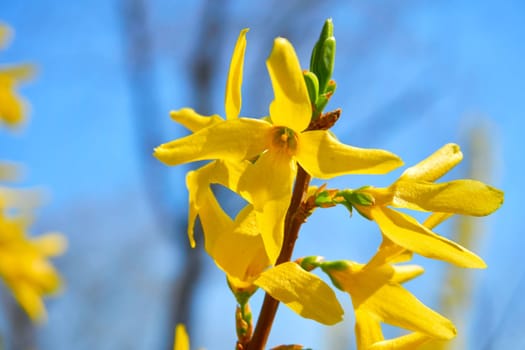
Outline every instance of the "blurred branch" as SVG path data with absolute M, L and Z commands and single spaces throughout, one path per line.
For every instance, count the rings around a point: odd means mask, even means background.
M 171 348 L 173 330 L 177 323 L 184 323 L 191 329 L 191 309 L 198 281 L 202 270 L 201 265 L 200 250 L 192 250 L 186 240 L 185 234 L 187 223 L 185 217 L 172 208 L 171 204 L 175 195 L 169 188 L 168 169 L 153 158 L 151 154 L 154 147 L 163 139 L 160 135 L 160 127 L 156 120 L 167 113 L 159 112 L 158 98 L 155 94 L 156 86 L 153 73 L 154 64 L 154 52 L 149 29 L 147 6 L 143 0 L 122 0 L 122 9 L 123 35 L 127 50 L 126 54 L 128 73 L 137 133 L 137 142 L 144 185 L 147 193 L 152 211 L 156 215 L 157 221 L 162 230 L 169 233 L 173 238 L 174 243 L 182 253 L 181 265 L 176 269 L 182 273 L 174 281 L 170 289 L 171 301 L 168 329 L 166 330 L 167 348 Z M 205 75 L 202 79 L 207 82 L 210 78 Z
M 0 339 L 0 349 L 4 349 L 4 345 L 6 350 L 32 350 L 37 348 L 36 341 L 35 326 L 24 311 L 14 299 L 12 296 L 2 291 L 1 295 L 2 299 L 2 303 L 6 311 L 9 328 L 9 335 L 4 339 Z

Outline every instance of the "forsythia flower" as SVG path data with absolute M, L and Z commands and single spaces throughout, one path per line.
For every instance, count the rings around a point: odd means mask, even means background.
M 350 294 L 354 308 L 356 320 L 355 330 L 358 349 L 413 349 L 420 345 L 433 339 L 450 339 L 455 336 L 456 330 L 450 321 L 424 305 L 408 291 L 401 286 L 401 284 L 421 274 L 424 270 L 416 265 L 395 266 L 391 263 L 407 261 L 410 257 L 406 254 L 399 255 L 399 251 L 385 240 L 375 256 L 365 265 L 350 261 L 340 261 L 320 264 L 321 268 L 328 274 L 336 287 Z M 384 340 L 380 322 L 383 322 L 412 331 L 412 333 L 393 339 Z
M 431 231 L 430 227 L 437 223 L 423 225 L 407 214 L 388 208 L 388 206 L 424 211 L 436 212 L 428 219 L 433 220 L 443 219 L 453 214 L 480 216 L 488 215 L 496 210 L 503 202 L 503 193 L 498 190 L 478 181 L 465 179 L 439 183 L 433 183 L 461 161 L 462 155 L 458 145 L 453 144 L 447 144 L 426 159 L 416 165 L 405 170 L 399 179 L 387 188 L 366 187 L 358 191 L 373 197 L 373 205 L 354 205 L 359 212 L 376 222 L 384 235 L 393 242 L 402 247 L 426 257 L 443 260 L 462 267 L 477 268 L 482 268 L 486 266 L 481 258 L 459 245 Z
M 254 206 L 258 223 L 267 253 L 271 260 L 275 259 L 281 250 L 284 218 L 290 199 L 297 162 L 312 176 L 325 179 L 346 174 L 380 174 L 385 173 L 401 165 L 401 160 L 392 153 L 382 150 L 366 150 L 342 144 L 326 130 L 308 130 L 312 113 L 310 101 L 298 59 L 291 44 L 285 38 L 277 38 L 267 64 L 274 92 L 275 98 L 270 107 L 270 121 L 246 118 L 236 118 L 240 108 L 240 92 L 227 93 L 226 104 L 227 120 L 214 122 L 188 136 L 156 147 L 154 155 L 169 166 L 202 160 L 220 159 L 229 162 L 255 161 L 252 166 L 248 166 L 240 178 L 236 188 L 231 188 Z M 234 54 L 233 65 L 242 63 L 242 56 Z M 242 76 L 237 76 L 235 88 L 240 86 Z
M 65 249 L 65 239 L 61 235 L 54 233 L 46 234 L 36 238 L 30 238 L 26 236 L 27 224 L 23 218 L 9 218 L 0 212 L 0 277 L 12 292 L 18 302 L 32 319 L 40 321 L 45 319 L 46 313 L 42 298 L 58 291 L 61 285 L 61 279 L 54 267 L 48 262 L 48 258 L 61 254 Z
M 29 65 L 18 65 L 14 66 L 0 66 L 0 119 L 9 126 L 14 126 L 20 124 L 24 119 L 24 101 L 16 94 L 15 89 L 22 81 L 26 80 L 32 76 L 34 71 L 33 67 Z M 0 48 L 6 43 L 10 32 L 8 27 L 3 25 L 0 22 Z
M 253 291 L 256 286 L 260 287 L 303 317 L 313 319 L 324 324 L 335 324 L 342 319 L 343 311 L 332 289 L 317 276 L 304 270 L 294 263 L 287 263 L 268 268 L 273 264 L 266 252 L 257 222 L 254 209 L 251 204 L 246 205 L 233 220 L 223 211 L 209 187 L 209 183 L 219 183 L 226 186 L 228 181 L 234 181 L 242 171 L 237 171 L 232 167 L 227 167 L 223 162 L 213 162 L 188 174 L 187 179 L 188 188 L 190 192 L 190 212 L 189 231 L 190 239 L 193 240 L 193 223 L 198 213 L 205 235 L 205 249 L 227 276 L 230 287 L 234 294 Z

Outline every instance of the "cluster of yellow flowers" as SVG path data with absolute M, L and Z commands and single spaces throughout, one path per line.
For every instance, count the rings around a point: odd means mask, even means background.
M 36 321 L 41 321 L 45 320 L 46 312 L 42 298 L 58 291 L 61 285 L 61 280 L 59 274 L 47 259 L 62 254 L 66 246 L 65 238 L 57 233 L 48 233 L 35 238 L 28 236 L 28 229 L 32 219 L 32 208 L 39 203 L 39 193 L 29 190 L 14 189 L 0 184 L 0 278 L 11 291 L 18 302 L 31 318 Z M 17 127 L 25 118 L 24 103 L 14 90 L 19 82 L 30 77 L 33 71 L 32 65 L 15 65 L 4 67 L 0 66 L 0 118 L 8 127 Z M 5 162 L 0 162 L 0 183 L 18 180 L 19 171 L 15 165 Z M 0 23 L 0 47 L 6 44 L 10 31 L 8 27 Z
M 161 145 L 155 149 L 154 156 L 170 166 L 203 160 L 212 161 L 189 174 L 186 181 L 189 192 L 189 241 L 195 247 L 193 236 L 195 219 L 199 217 L 204 234 L 206 251 L 226 275 L 229 286 L 238 301 L 237 349 L 262 349 L 267 341 L 262 328 L 271 327 L 272 312 L 266 309 L 266 298 L 252 338 L 251 314 L 246 306 L 251 295 L 259 288 L 300 315 L 326 325 L 332 325 L 342 320 L 344 312 L 333 289 L 312 271 L 318 268 L 329 276 L 335 287 L 349 294 L 353 304 L 356 322 L 355 329 L 358 349 L 412 349 L 433 339 L 452 339 L 456 333 L 454 325 L 447 319 L 423 304 L 401 284 L 423 273 L 421 266 L 399 264 L 410 260 L 413 253 L 468 268 L 485 268 L 483 260 L 472 252 L 434 232 L 434 227 L 453 214 L 484 216 L 496 210 L 504 200 L 502 192 L 476 180 L 458 180 L 440 183 L 435 182 L 462 160 L 462 153 L 456 144 L 447 144 L 418 164 L 405 170 L 397 181 L 385 189 L 367 186 L 354 190 L 344 190 L 308 187 L 310 178 L 328 179 L 347 174 L 385 174 L 403 164 L 399 157 L 385 150 L 357 148 L 341 143 L 329 129 L 338 118 L 338 112 L 322 114 L 322 110 L 335 90 L 335 83 L 331 78 L 335 48 L 331 24 L 328 20 L 313 51 L 310 71 L 303 72 L 293 46 L 284 38 L 275 39 L 272 51 L 266 62 L 274 92 L 274 99 L 269 108 L 269 116 L 259 119 L 239 117 L 241 108 L 241 89 L 247 29 L 241 31 L 234 50 L 226 86 L 224 119 L 218 115 L 203 116 L 188 108 L 172 112 L 171 118 L 191 131 L 190 135 Z M 352 261 L 328 261 L 316 256 L 291 260 L 293 246 L 301 224 L 317 208 L 328 208 L 340 204 L 378 224 L 383 240 L 376 253 L 365 265 Z M 234 218 L 225 213 L 211 189 L 211 184 L 219 184 L 236 193 L 248 203 Z M 382 322 L 411 331 L 407 335 L 385 340 L 381 328 Z M 181 325 L 177 330 L 175 350 L 189 349 L 188 337 Z M 431 213 L 424 223 L 393 208 L 403 208 Z

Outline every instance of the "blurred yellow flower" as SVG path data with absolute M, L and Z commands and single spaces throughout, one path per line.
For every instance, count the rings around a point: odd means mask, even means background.
M 34 67 L 30 65 L 11 65 L 7 66 L 0 66 L 0 118 L 7 126 L 12 127 L 21 124 L 25 119 L 25 103 L 21 97 L 15 91 L 19 84 L 34 75 Z M 0 23 L 0 48 L 6 44 L 10 33 L 11 32 L 8 27 Z
M 477 268 L 485 268 L 485 264 L 481 258 L 456 243 L 434 233 L 429 229 L 443 219 L 453 214 L 480 216 L 488 215 L 498 209 L 503 201 L 503 192 L 476 180 L 463 179 L 440 183 L 433 183 L 460 162 L 463 157 L 458 145 L 452 144 L 447 144 L 426 159 L 414 166 L 407 169 L 393 184 L 386 188 L 366 187 L 358 191 L 373 197 L 373 205 L 355 205 L 356 209 L 362 214 L 376 222 L 384 235 L 393 242 L 402 247 L 426 257 L 443 260 L 462 267 Z M 389 206 L 411 209 L 421 211 L 434 212 L 425 225 L 420 224 L 417 220 L 406 214 L 389 208 Z
M 48 233 L 35 238 L 27 237 L 26 233 L 28 224 L 26 219 L 20 217 L 10 218 L 0 212 L 0 277 L 11 291 L 18 302 L 32 319 L 38 321 L 45 321 L 46 313 L 42 298 L 58 291 L 61 285 L 60 276 L 48 260 L 48 258 L 62 254 L 66 247 L 66 241 L 62 235 L 55 233 Z

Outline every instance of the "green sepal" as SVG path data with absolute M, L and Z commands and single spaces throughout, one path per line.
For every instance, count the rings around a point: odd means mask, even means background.
M 338 271 L 342 271 L 348 269 L 350 265 L 348 261 L 340 260 L 338 261 L 323 262 L 319 265 L 323 272 L 324 272 L 329 276 L 332 283 L 335 287 L 339 289 L 344 291 L 344 290 L 337 280 L 332 277 L 330 273 L 330 272 L 335 270 Z
M 359 188 L 361 189 L 353 190 L 344 190 L 339 192 L 338 195 L 342 196 L 348 203 L 352 205 L 356 205 L 369 206 L 374 204 L 374 199 L 371 195 L 359 191 L 363 188 Z
M 228 286 L 232 292 L 238 304 L 242 306 L 246 305 L 251 297 L 258 289 L 257 285 L 253 285 L 248 288 L 238 289 L 233 287 L 227 278 L 227 282 Z
M 316 206 L 323 208 L 331 207 L 337 204 L 338 203 L 334 203 L 333 197 L 331 193 L 327 191 L 323 191 L 316 194 L 315 200 L 314 202 Z
M 305 71 L 303 74 L 304 78 L 307 88 L 311 104 L 315 104 L 319 94 L 319 82 L 317 77 L 313 72 L 309 71 Z

